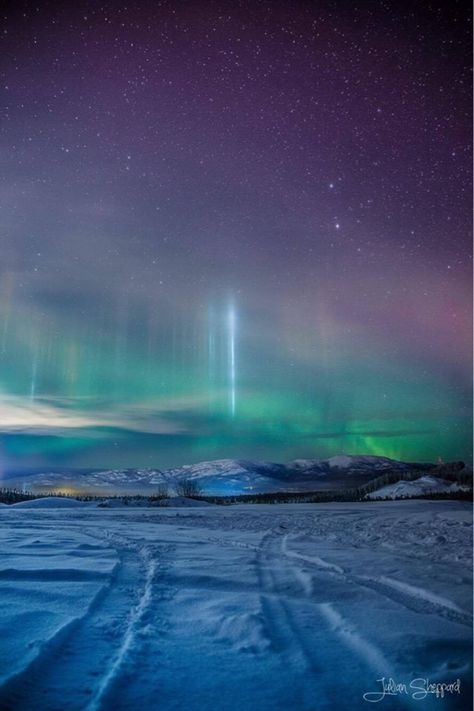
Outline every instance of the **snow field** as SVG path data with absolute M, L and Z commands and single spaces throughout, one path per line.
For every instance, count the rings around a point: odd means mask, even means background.
M 383 676 L 403 683 L 420 676 L 447 682 L 461 678 L 461 695 L 424 699 L 422 709 L 460 710 L 470 708 L 472 608 L 471 547 L 472 523 L 470 507 L 463 503 L 415 501 L 351 504 L 248 506 L 165 509 L 36 509 L 1 507 L 0 584 L 3 604 L 0 633 L 0 708 L 4 711 L 140 710 L 227 711 L 370 709 L 362 694 L 378 688 L 377 680 Z M 383 699 L 384 709 L 421 708 L 409 695 Z

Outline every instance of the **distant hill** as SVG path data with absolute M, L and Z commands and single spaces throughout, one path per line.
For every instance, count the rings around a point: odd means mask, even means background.
M 437 469 L 435 464 L 406 463 L 384 457 L 353 455 L 342 455 L 324 459 L 296 459 L 287 465 L 263 461 L 225 459 L 198 463 L 165 470 L 155 469 L 119 469 L 33 473 L 29 476 L 9 478 L 8 485 L 35 491 L 61 490 L 94 493 L 138 493 L 149 494 L 161 487 L 173 488 L 177 483 L 188 480 L 195 481 L 203 493 L 213 495 L 230 495 L 278 492 L 301 492 L 356 487 L 387 474 L 402 479 L 404 474 L 433 472 Z
M 453 493 L 459 491 L 470 491 L 468 486 L 430 475 L 426 475 L 410 481 L 404 480 L 399 480 L 398 482 L 384 486 L 368 494 L 366 498 L 370 499 L 389 498 L 393 499 L 403 497 L 414 497 L 430 493 Z

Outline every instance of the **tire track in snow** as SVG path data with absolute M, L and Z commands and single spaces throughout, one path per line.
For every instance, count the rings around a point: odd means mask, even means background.
M 387 670 L 392 669 L 394 665 L 385 656 L 378 647 L 364 637 L 353 623 L 342 615 L 335 607 L 332 603 L 322 603 L 317 606 L 330 627 L 332 633 L 339 637 L 343 644 L 360 659 L 366 663 L 368 667 L 377 672 L 376 676 L 380 679 L 383 675 L 382 670 Z M 397 708 L 406 709 L 419 708 L 419 703 L 410 697 L 397 697 Z
M 341 575 L 345 574 L 342 568 L 334 564 L 330 563 L 319 557 L 315 556 L 309 557 L 310 556 L 305 556 L 289 549 L 287 544 L 288 538 L 288 534 L 283 536 L 281 550 L 286 557 L 304 561 L 317 566 L 318 567 Z
M 278 568 L 284 558 L 275 559 L 275 554 L 272 548 L 279 536 L 273 531 L 264 536 L 256 556 L 256 567 L 260 590 L 261 606 L 265 621 L 266 630 L 274 651 L 281 655 L 285 670 L 292 669 L 296 679 L 302 675 L 306 677 L 303 702 L 308 709 L 316 708 L 316 698 L 322 707 L 326 707 L 329 700 L 321 686 L 316 686 L 315 682 L 318 676 L 320 665 L 300 626 L 296 623 L 291 610 L 291 605 L 282 593 L 281 588 L 288 587 L 288 579 L 282 580 L 282 571 L 278 572 Z M 298 580 L 289 565 L 285 570 L 290 571 L 290 580 Z M 301 590 L 301 580 L 296 583 Z
M 352 622 L 346 619 L 337 611 L 332 602 L 318 604 L 319 609 L 331 627 L 333 631 L 343 639 L 347 646 L 351 648 L 357 655 L 365 660 L 372 669 L 390 669 L 391 664 L 377 647 L 363 637 Z
M 32 704 L 30 699 L 25 702 L 26 695 L 29 699 L 33 689 L 39 688 L 44 682 L 44 673 L 48 666 L 54 663 L 72 635 L 78 630 L 83 622 L 91 615 L 107 593 L 109 586 L 104 586 L 96 594 L 83 616 L 75 618 L 58 629 L 54 636 L 42 645 L 38 654 L 26 668 L 8 679 L 4 683 L 0 688 L 0 711 L 20 711 L 24 707 L 25 711 L 40 710 L 41 706 L 36 704 Z M 46 711 L 53 711 L 53 706 Z M 112 573 L 115 574 L 118 564 Z M 59 706 L 57 711 L 63 711 Z
M 154 601 L 154 590 L 157 574 L 163 567 L 164 554 L 169 554 L 175 547 L 169 544 L 157 544 L 136 542 L 110 531 L 105 531 L 105 539 L 115 545 L 132 552 L 140 562 L 140 566 L 143 572 L 143 580 L 140 590 L 138 600 L 130 609 L 120 643 L 111 659 L 95 689 L 94 694 L 84 711 L 98 711 L 102 708 L 112 708 L 116 706 L 113 696 L 114 689 L 119 686 L 124 672 L 128 672 L 128 663 L 133 660 L 133 652 L 137 653 L 140 647 L 139 638 L 146 625 L 145 618 L 152 608 Z M 160 600 L 165 599 L 161 590 Z
M 354 584 L 372 589 L 416 612 L 431 613 L 446 617 L 452 621 L 470 625 L 469 616 L 451 602 L 422 589 L 406 585 L 390 578 L 382 577 L 378 580 L 348 575 L 339 566 L 317 556 L 306 556 L 291 550 L 288 546 L 289 533 L 281 537 L 280 552 L 289 560 L 300 561 L 303 569 L 309 565 L 324 575 L 328 575 L 349 587 Z M 350 650 L 364 667 L 374 671 L 374 679 L 379 679 L 383 676 L 388 677 L 397 666 L 379 647 L 364 636 L 358 624 L 347 618 L 339 611 L 333 601 L 315 604 L 318 614 L 328 627 L 326 649 L 330 649 L 334 644 L 334 638 L 338 638 L 340 644 Z M 398 708 L 418 708 L 418 703 L 411 698 L 397 699 Z M 325 654 L 325 662 L 329 662 L 329 657 Z M 340 652 L 339 660 L 345 656 Z
M 44 641 L 38 643 L 38 651 L 35 657 L 21 671 L 6 679 L 0 687 L 0 711 L 19 711 L 24 708 L 28 711 L 36 710 L 42 708 L 35 703 L 25 702 L 26 697 L 42 686 L 50 665 L 55 663 L 67 643 L 96 612 L 107 595 L 121 567 L 121 561 L 119 557 L 107 578 L 106 574 L 96 573 L 88 576 L 86 571 L 77 576 L 77 569 L 70 570 L 70 577 L 63 576 L 64 569 L 59 569 L 51 575 L 51 583 L 57 581 L 83 584 L 88 581 L 97 583 L 104 578 L 104 583 L 90 599 L 88 606 L 80 615 L 74 617 L 58 628 L 52 636 Z M 82 530 L 81 532 L 92 539 L 98 538 Z M 50 532 L 47 525 L 42 527 Z M 41 580 L 48 579 L 47 574 Z M 51 706 L 47 711 L 54 711 Z M 61 711 L 62 707 L 56 706 Z
M 159 567 L 163 546 L 147 544 L 141 545 L 109 531 L 99 532 L 93 529 L 85 531 L 88 535 L 109 544 L 116 549 L 120 561 L 114 576 L 97 605 L 90 608 L 88 614 L 77 621 L 61 644 L 48 655 L 44 655 L 34 682 L 24 686 L 16 696 L 12 711 L 64 711 L 66 702 L 68 711 L 96 711 L 107 706 L 109 695 L 120 681 L 125 665 L 136 650 L 143 620 L 152 602 L 154 581 Z M 67 699 L 62 695 L 67 688 Z
M 152 588 L 157 568 L 157 561 L 153 558 L 151 553 L 148 549 L 144 549 L 140 554 L 143 560 L 146 572 L 144 585 L 138 602 L 131 610 L 129 614 L 127 623 L 121 643 L 99 684 L 92 699 L 87 707 L 87 711 L 97 711 L 101 708 L 102 702 L 113 685 L 120 675 L 122 667 L 128 656 L 135 642 L 139 628 L 145 614 L 149 608 L 152 600 Z
M 429 591 L 419 588 L 382 576 L 375 578 L 360 576 L 353 576 L 346 579 L 362 587 L 368 588 L 384 596 L 414 612 L 422 614 L 431 614 L 471 628 L 473 621 L 472 615 L 460 609 L 450 601 L 433 594 Z
M 304 676 L 304 695 L 307 709 L 334 708 L 335 694 L 340 692 L 357 703 L 358 699 L 352 682 L 340 674 L 341 659 L 347 657 L 347 649 L 354 654 L 350 663 L 357 669 L 361 679 L 373 676 L 374 680 L 395 667 L 376 645 L 366 639 L 354 623 L 343 618 L 332 602 L 314 603 L 312 599 L 314 581 L 309 584 L 304 568 L 308 560 L 303 556 L 288 554 L 287 536 L 276 530 L 264 536 L 260 553 L 257 557 L 257 570 L 261 584 L 262 609 L 264 613 L 268 634 L 274 644 L 275 651 L 281 654 L 285 667 L 290 668 L 295 678 Z M 316 557 L 309 559 L 325 575 L 336 576 L 345 587 L 350 584 L 347 578 L 334 571 L 339 568 Z M 300 590 L 299 599 L 290 597 L 283 592 L 290 584 Z M 308 603 L 305 615 L 301 615 L 301 597 Z M 406 708 L 411 705 L 401 701 L 400 708 Z
M 369 576 L 348 575 L 341 567 L 315 556 L 306 556 L 298 553 L 288 548 L 288 534 L 282 539 L 282 552 L 286 557 L 300 560 L 305 563 L 344 579 L 347 583 L 370 589 L 386 597 L 412 611 L 423 614 L 433 614 L 456 623 L 471 627 L 473 620 L 472 615 L 462 610 L 449 600 L 424 589 L 417 587 L 383 576 L 376 578 Z

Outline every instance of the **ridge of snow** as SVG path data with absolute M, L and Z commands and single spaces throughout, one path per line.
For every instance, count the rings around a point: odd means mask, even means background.
M 395 483 L 382 487 L 367 495 L 367 498 L 379 498 L 386 497 L 393 498 L 401 496 L 415 496 L 431 492 L 442 492 L 455 491 L 459 489 L 459 485 L 455 484 L 456 488 L 454 488 L 452 483 L 442 479 L 430 475 L 426 475 L 412 481 L 402 480 Z
M 51 497 L 44 497 L 20 502 L 9 505 L 13 508 L 40 508 L 45 509 L 54 508 L 71 508 L 88 506 L 90 504 L 70 498 L 50 496 Z

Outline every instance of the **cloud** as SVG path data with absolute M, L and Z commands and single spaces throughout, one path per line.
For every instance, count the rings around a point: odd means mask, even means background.
M 0 395 L 0 429 L 5 433 L 64 436 L 70 437 L 80 431 L 80 436 L 97 437 L 97 430 L 118 429 L 151 434 L 184 434 L 188 428 L 179 418 L 179 412 L 186 412 L 199 401 L 191 397 L 184 397 L 166 400 L 159 404 L 139 403 L 124 405 L 114 405 L 94 404 L 93 399 L 81 398 L 43 398 L 33 399 L 22 396 L 8 395 Z

